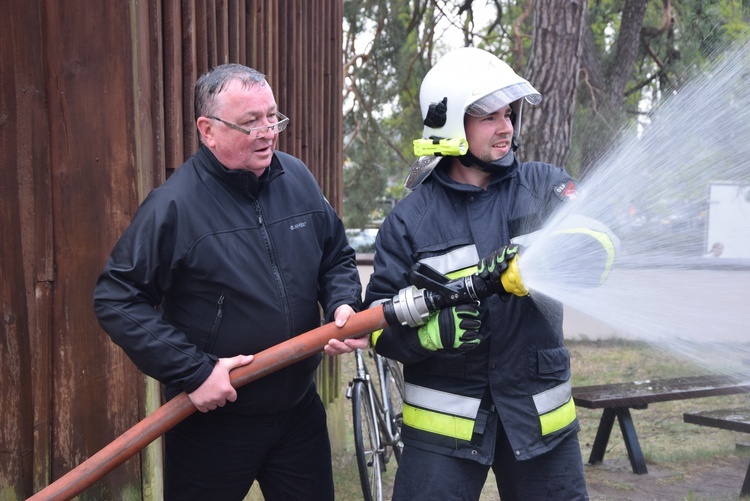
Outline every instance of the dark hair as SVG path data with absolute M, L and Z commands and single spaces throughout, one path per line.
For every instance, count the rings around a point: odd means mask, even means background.
M 247 88 L 258 84 L 261 86 L 267 85 L 265 75 L 256 70 L 240 64 L 230 63 L 217 66 L 200 76 L 195 85 L 194 104 L 194 116 L 197 121 L 197 117 L 215 115 L 216 96 L 225 89 L 230 82 L 235 79 L 240 80 Z

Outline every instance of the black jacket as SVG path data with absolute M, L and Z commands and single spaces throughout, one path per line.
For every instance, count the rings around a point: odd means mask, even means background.
M 403 362 L 407 386 L 403 438 L 409 445 L 488 464 L 492 463 L 499 418 L 518 459 L 529 459 L 550 450 L 564 437 L 579 429 L 569 388 L 570 364 L 562 333 L 562 305 L 541 296 L 513 297 L 507 300 L 492 297 L 482 301 L 486 311 L 481 328 L 488 334 L 479 346 L 461 355 L 428 351 L 420 345 L 416 329 L 398 326 L 385 329 L 379 337 L 374 336 L 377 352 Z M 537 162 L 515 164 L 502 175 L 496 175 L 486 190 L 451 180 L 444 171 L 446 159 L 415 191 L 398 203 L 385 220 L 376 239 L 374 268 L 365 299 L 366 304 L 390 299 L 409 283 L 407 274 L 415 262 L 423 262 L 452 278 L 474 272 L 478 261 L 518 237 L 539 229 L 575 185 L 563 169 Z
M 321 306 L 326 320 L 330 320 L 336 308 L 344 303 L 360 309 L 361 288 L 353 249 L 348 245 L 343 225 L 303 162 L 279 151 L 260 180 L 251 172 L 226 170 L 206 147 L 202 147 L 162 185 L 153 190 L 139 208 L 131 224 L 115 246 L 96 285 L 94 296 L 95 311 L 101 325 L 142 371 L 165 384 L 167 397 L 197 389 L 208 378 L 217 359 L 242 354 L 253 354 L 321 325 Z M 244 412 L 273 412 L 293 406 L 309 388 L 321 355 L 316 355 L 240 388 L 235 408 Z

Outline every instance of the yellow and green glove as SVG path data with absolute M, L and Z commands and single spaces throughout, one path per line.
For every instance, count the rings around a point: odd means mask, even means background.
M 475 303 L 469 303 L 445 308 L 431 315 L 427 323 L 418 329 L 420 344 L 428 350 L 433 351 L 443 350 L 453 352 L 463 352 L 475 348 L 482 340 L 484 336 L 481 332 L 481 320 L 482 312 L 479 305 Z
M 509 268 L 509 262 L 523 249 L 517 244 L 510 244 L 492 253 L 481 260 L 478 264 L 478 276 L 487 283 L 491 285 L 501 297 L 509 297 L 510 295 L 503 287 L 501 280 L 503 273 Z

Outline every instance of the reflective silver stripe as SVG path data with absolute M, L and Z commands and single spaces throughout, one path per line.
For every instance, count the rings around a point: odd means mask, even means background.
M 480 399 L 453 394 L 416 385 L 406 383 L 404 399 L 406 403 L 422 408 L 456 416 L 475 419 L 478 413 L 480 403 Z
M 533 396 L 533 399 L 538 413 L 541 415 L 551 411 L 565 404 L 571 397 L 571 385 L 570 381 L 568 381 L 555 387 Z
M 419 261 L 435 269 L 442 274 L 445 274 L 471 266 L 476 266 L 480 260 L 476 246 L 472 244 L 453 250 L 448 253 L 443 255 L 425 258 Z

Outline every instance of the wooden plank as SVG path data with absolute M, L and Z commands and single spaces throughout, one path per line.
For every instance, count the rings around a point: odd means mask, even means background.
M 283 53 L 285 46 L 291 43 L 288 31 L 289 27 L 284 24 L 285 18 L 280 15 L 280 3 L 285 0 L 267 0 L 267 7 L 265 11 L 263 30 L 256 35 L 262 37 L 263 47 L 263 51 L 261 65 L 265 72 L 270 74 L 273 82 L 277 86 L 281 83 L 283 79 L 282 75 L 284 67 L 288 67 L 291 63 L 283 59 Z M 293 155 L 295 150 L 291 149 Z
M 230 60 L 229 56 L 230 48 L 230 22 L 229 18 L 230 6 L 229 4 L 230 0 L 216 0 L 216 16 L 218 33 L 217 40 L 217 55 L 219 64 L 223 64 L 236 61 Z
M 262 9 L 262 5 L 258 5 L 259 0 L 247 0 L 246 7 L 246 19 L 247 37 L 245 38 L 246 48 L 246 59 L 242 62 L 251 67 L 258 69 L 258 44 L 256 41 L 257 35 L 261 21 L 261 14 L 258 10 Z
M 598 385 L 574 387 L 572 392 L 576 405 L 592 409 L 612 407 L 629 407 L 645 405 L 649 403 L 742 393 L 750 391 L 750 378 L 746 375 L 711 375 L 620 383 L 605 385 Z
M 40 61 L 18 57 L 14 50 L 14 43 L 22 44 L 29 35 L 26 29 L 15 31 L 11 17 L 4 15 L 0 22 L 0 28 L 4 34 L 0 43 L 0 72 L 3 76 L 3 83 L 0 87 L 0 150 L 8 163 L 6 168 L 0 170 L 0 226 L 3 232 L 0 242 L 0 310 L 2 316 L 2 334 L 0 338 L 0 378 L 1 383 L 0 402 L 3 413 L 0 435 L 3 451 L 3 459 L 0 463 L 0 484 L 9 497 L 23 498 L 32 488 L 33 458 L 27 453 L 34 448 L 33 422 L 34 418 L 33 402 L 27 396 L 32 395 L 31 360 L 28 325 L 29 315 L 25 285 L 30 263 L 21 250 L 34 243 L 33 224 L 25 229 L 23 223 L 33 222 L 32 205 L 34 187 L 33 183 L 32 146 L 23 135 L 34 132 L 34 123 L 28 113 L 33 105 L 33 69 Z M 30 12 L 15 5 L 13 11 L 27 19 Z M 38 27 L 31 23 L 31 29 Z
M 228 0 L 217 0 L 216 5 L 217 42 L 217 64 L 223 64 L 231 62 L 236 62 L 236 60 L 230 60 L 230 51 L 229 46 L 230 42 L 229 33 L 229 23 L 230 25 L 229 14 L 230 8 Z
M 335 180 L 338 176 L 340 167 L 335 161 L 336 141 L 341 142 L 341 139 L 335 137 L 335 130 L 336 110 L 334 106 L 327 106 L 320 113 L 319 135 L 318 142 L 320 147 L 321 177 L 321 183 L 330 202 L 337 212 L 341 213 L 340 198 Z M 330 78 L 332 71 L 331 63 L 333 58 L 332 49 L 329 45 L 330 30 L 335 20 L 335 2 L 323 2 L 323 6 L 316 10 L 320 12 L 316 25 L 323 27 L 318 32 L 318 45 L 322 60 L 318 81 L 320 86 L 320 102 L 328 102 L 331 97 Z M 340 19 L 337 25 L 341 26 L 342 23 Z
M 53 296 L 52 324 L 54 328 L 52 442 L 51 478 L 55 479 L 111 441 L 138 419 L 139 388 L 132 382 L 142 378 L 134 366 L 100 329 L 90 309 L 92 288 L 104 259 L 117 234 L 131 218 L 138 201 L 134 166 L 136 129 L 134 75 L 135 70 L 131 24 L 133 16 L 130 3 L 110 2 L 90 3 L 83 9 L 72 9 L 65 3 L 46 2 L 42 11 L 46 39 L 56 41 L 45 46 L 49 89 L 49 125 L 52 130 L 50 148 L 56 275 Z M 135 458 L 92 487 L 90 497 L 101 497 L 105 491 L 112 498 L 122 498 L 125 491 L 140 490 L 140 463 Z
M 183 115 L 181 116 L 184 130 L 182 156 L 179 160 L 178 165 L 191 156 L 198 147 L 198 142 L 193 109 L 194 87 L 200 71 L 206 71 L 198 67 L 197 56 L 198 51 L 195 33 L 196 29 L 196 10 L 195 6 L 196 0 L 182 0 L 182 10 L 181 14 L 182 22 L 181 32 L 182 36 L 182 90 L 181 94 Z
M 246 63 L 240 49 L 245 46 L 241 42 L 242 36 L 245 33 L 241 23 L 244 18 L 244 10 L 242 9 L 240 0 L 229 0 L 227 7 L 227 41 L 228 61 L 242 64 Z
M 165 180 L 164 163 L 164 95 L 161 83 L 163 79 L 161 56 L 163 50 L 162 37 L 162 19 L 161 4 L 157 2 L 133 3 L 132 13 L 134 17 L 131 27 L 130 37 L 134 40 L 133 67 L 135 71 L 132 77 L 131 88 L 134 106 L 132 111 L 134 132 L 133 146 L 135 153 L 135 167 L 138 184 L 138 201 L 143 200 L 148 193 Z
M 164 104 L 164 136 L 165 178 L 181 165 L 184 158 L 184 141 L 183 102 L 182 28 L 181 5 L 180 0 L 163 0 L 163 24 L 164 28 L 163 41 L 163 50 L 164 58 L 162 62 L 164 75 L 163 82 Z M 190 107 L 187 112 L 192 115 Z
M 201 73 L 221 63 L 218 53 L 219 49 L 219 31 L 216 0 L 203 0 L 203 2 L 199 2 L 200 7 L 199 11 L 198 24 L 199 28 L 198 33 L 200 34 L 198 43 L 204 42 L 206 48 L 205 69 L 198 72 Z M 198 51 L 199 56 L 199 60 L 202 60 L 200 56 L 200 51 Z
M 193 4 L 194 6 L 194 36 L 193 41 L 195 44 L 195 58 L 196 77 L 190 81 L 193 85 L 197 77 L 205 72 L 213 66 L 216 60 L 213 40 L 209 40 L 208 26 L 209 22 L 209 11 L 213 17 L 213 0 L 195 0 Z
M 705 426 L 746 433 L 750 433 L 750 409 L 746 408 L 739 408 L 737 409 L 724 409 L 700 412 L 692 413 L 684 413 L 684 422 Z
M 750 408 L 741 408 L 737 409 L 724 409 L 692 413 L 685 413 L 683 417 L 685 422 L 704 426 L 713 427 L 721 429 L 746 433 L 750 433 Z M 740 497 L 750 496 L 750 466 L 749 464 L 740 492 Z
M 133 79 L 133 84 L 135 128 L 134 148 L 136 152 L 134 169 L 138 180 L 138 202 L 142 201 L 155 187 L 163 183 L 166 178 L 165 159 L 165 129 L 164 76 L 162 59 L 164 52 L 163 36 L 164 30 L 164 18 L 162 10 L 162 2 L 138 2 L 131 5 L 134 18 L 131 23 L 135 62 L 132 66 L 137 69 Z M 163 452 L 160 441 L 155 441 L 141 451 L 140 457 L 141 477 L 141 490 L 147 498 L 149 493 L 162 492 L 163 469 L 162 464 Z M 154 411 L 161 405 L 161 387 L 156 381 L 145 377 L 138 371 L 134 379 L 138 393 L 138 421 Z
M 248 58 L 246 40 L 248 37 L 248 28 L 246 11 L 247 13 L 247 4 L 245 0 L 237 0 L 238 31 L 238 41 L 237 39 L 238 52 L 236 60 L 246 65 Z
M 321 28 L 322 24 L 321 14 L 324 10 L 319 1 L 319 0 L 307 4 L 302 14 L 303 19 L 302 23 L 305 28 L 303 32 L 303 39 L 308 39 L 307 48 L 304 61 L 308 69 L 305 75 L 306 82 L 305 87 L 311 89 L 309 102 L 310 110 L 308 116 L 310 120 L 310 126 L 307 131 L 308 133 L 305 139 L 314 175 L 324 193 L 328 194 L 330 191 L 324 170 L 323 153 L 324 146 L 322 136 L 326 115 L 322 106 L 323 101 L 322 72 L 324 58 L 321 43 L 322 32 Z
M 0 484 L 5 492 L 21 499 L 30 495 L 33 489 L 49 482 L 51 443 L 52 384 L 51 349 L 52 288 L 55 276 L 51 209 L 49 141 L 50 135 L 47 118 L 47 101 L 43 47 L 44 33 L 41 15 L 42 1 L 9 3 L 0 20 L 0 72 L 4 80 L 0 90 L 0 151 L 4 152 L 0 173 L 0 228 L 4 229 L 0 242 L 0 309 L 3 321 L 3 334 L 0 338 L 0 382 L 0 406 L 3 410 L 1 438 L 5 460 L 0 461 Z

